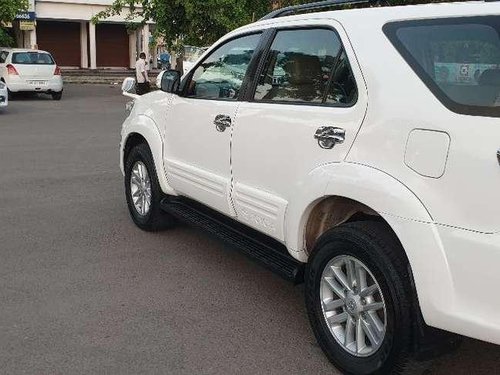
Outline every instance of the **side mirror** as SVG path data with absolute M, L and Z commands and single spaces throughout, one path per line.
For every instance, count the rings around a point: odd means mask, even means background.
M 175 70 L 167 70 L 162 74 L 161 81 L 161 90 L 168 93 L 177 93 L 179 90 L 181 76 L 182 76 L 180 72 Z
M 139 96 L 134 93 L 136 80 L 132 77 L 128 77 L 124 79 L 124 80 L 121 87 L 123 95 L 129 97 L 133 98 L 137 98 Z

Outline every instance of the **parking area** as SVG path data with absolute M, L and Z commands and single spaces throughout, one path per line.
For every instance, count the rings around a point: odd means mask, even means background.
M 66 85 L 62 101 L 56 103 L 48 96 L 16 98 L 0 116 L 0 368 L 2 373 L 15 374 L 336 374 L 335 370 L 324 357 L 310 330 L 303 302 L 303 289 L 285 282 L 220 242 L 195 229 L 183 226 L 157 234 L 145 233 L 136 228 L 129 218 L 124 198 L 122 177 L 118 165 L 119 132 L 127 99 L 121 96 L 117 86 L 81 85 Z M 500 347 L 472 340 L 465 340 L 459 351 L 435 361 L 425 374 L 495 374 L 500 360 Z

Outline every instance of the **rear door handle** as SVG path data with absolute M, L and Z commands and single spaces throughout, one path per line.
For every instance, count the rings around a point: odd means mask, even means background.
M 337 144 L 342 144 L 345 140 L 345 130 L 341 128 L 334 127 L 328 126 L 320 127 L 315 133 L 314 137 L 318 142 L 319 146 L 324 149 L 331 149 Z
M 497 158 L 499 165 L 500 163 L 500 148 L 497 152 Z
M 214 124 L 216 126 L 216 130 L 220 132 L 223 132 L 227 129 L 225 128 L 231 127 L 232 121 L 230 116 L 224 115 L 218 115 L 215 117 Z

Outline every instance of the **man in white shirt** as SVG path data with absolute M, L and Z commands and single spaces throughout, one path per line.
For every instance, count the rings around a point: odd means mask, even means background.
M 150 85 L 147 71 L 146 66 L 146 55 L 144 52 L 140 52 L 140 57 L 137 61 L 135 66 L 136 72 L 136 79 L 137 83 L 136 92 L 139 95 L 147 94 L 150 90 Z

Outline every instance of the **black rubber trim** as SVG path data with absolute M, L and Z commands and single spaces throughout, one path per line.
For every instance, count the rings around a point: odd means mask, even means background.
M 287 280 L 291 281 L 296 285 L 302 283 L 304 279 L 304 271 L 305 265 L 290 256 L 285 246 L 269 237 L 229 218 L 200 204 L 184 198 L 177 198 L 169 197 L 162 200 L 161 204 L 161 208 L 168 213 L 182 221 L 201 228 L 213 235 L 223 240 L 268 269 Z

